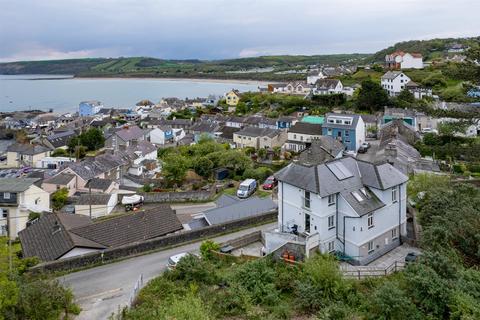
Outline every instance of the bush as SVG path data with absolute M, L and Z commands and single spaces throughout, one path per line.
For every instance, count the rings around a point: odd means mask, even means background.
M 60 210 L 66 203 L 68 199 L 68 189 L 66 188 L 62 188 L 53 193 L 51 197 L 52 206 L 54 210 Z
M 188 282 L 193 282 L 209 284 L 215 283 L 217 279 L 212 265 L 206 261 L 192 254 L 188 254 L 179 261 L 176 266 L 174 270 L 169 273 L 169 277 L 171 277 L 176 280 L 182 280 Z
M 211 240 L 205 240 L 207 241 L 203 241 L 200 247 L 200 251 L 202 258 L 206 260 L 210 260 L 213 256 L 212 251 L 219 251 L 220 247 L 221 246 L 217 243 Z
M 254 179 L 261 182 L 271 175 L 273 174 L 273 172 L 270 168 L 266 167 L 259 167 L 255 169 L 252 168 L 248 169 L 246 169 L 243 175 L 243 179 L 250 179 L 248 178 Z

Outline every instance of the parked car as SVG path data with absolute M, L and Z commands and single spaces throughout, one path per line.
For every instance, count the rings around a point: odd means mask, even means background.
M 257 184 L 256 180 L 252 179 L 245 179 L 239 186 L 237 192 L 237 197 L 242 198 L 247 198 L 256 191 L 257 185 Z
M 405 261 L 408 265 L 408 263 L 416 262 L 418 259 L 420 255 L 419 253 L 414 252 L 410 252 L 406 255 L 405 260 Z
M 366 142 L 362 143 L 360 147 L 362 148 L 362 147 L 368 150 L 370 147 L 371 146 L 370 143 Z
M 270 190 L 274 189 L 278 182 L 275 178 L 274 176 L 269 176 L 264 182 L 262 186 L 263 189 L 266 190 Z
M 438 134 L 438 131 L 434 129 L 426 127 L 427 128 L 422 128 L 421 132 L 422 134 L 431 133 Z
M 368 150 L 368 148 L 361 146 L 358 150 L 357 152 L 361 154 L 366 153 Z
M 180 260 L 185 257 L 189 255 L 193 255 L 198 257 L 201 258 L 196 254 L 188 252 L 183 252 L 169 257 L 167 267 L 170 270 L 176 269 L 175 268 Z

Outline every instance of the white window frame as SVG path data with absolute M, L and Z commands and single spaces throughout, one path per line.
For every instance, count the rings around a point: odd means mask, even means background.
M 391 230 L 392 241 L 397 239 L 398 237 L 398 235 L 397 228 L 395 228 Z
M 335 242 L 333 239 L 331 242 L 330 240 L 327 244 L 327 249 L 329 253 L 331 253 L 335 251 Z
M 11 193 L 9 192 L 4 192 L 3 195 L 4 199 L 11 199 Z
M 332 194 L 328 196 L 328 206 L 331 206 L 336 204 L 336 195 L 334 194 Z
M 308 191 L 304 190 L 303 207 L 307 209 L 310 209 L 311 207 L 311 193 Z M 307 195 L 308 193 L 308 197 L 307 199 Z M 308 202 L 308 207 L 307 205 Z
M 374 227 L 373 213 L 369 213 L 367 216 L 367 223 L 368 229 L 370 229 Z
M 391 190 L 392 190 L 392 203 L 396 203 L 398 201 L 397 192 L 397 188 L 398 190 L 397 186 L 393 186 Z
M 374 252 L 375 250 L 375 245 L 373 239 L 371 242 L 370 240 L 367 244 L 367 248 L 368 254 L 370 254 Z
M 327 220 L 328 230 L 334 229 L 335 227 L 335 215 L 330 215 L 332 216 L 328 216 Z

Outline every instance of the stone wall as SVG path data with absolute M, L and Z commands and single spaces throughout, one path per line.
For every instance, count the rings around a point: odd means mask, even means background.
M 204 238 L 212 237 L 227 232 L 233 232 L 239 229 L 251 226 L 275 221 L 277 217 L 277 209 L 263 214 L 233 221 L 223 224 L 215 225 L 199 229 L 176 233 L 161 237 L 140 242 L 133 243 L 115 248 L 107 249 L 102 252 L 95 252 L 83 255 L 60 260 L 42 263 L 30 269 L 33 272 L 41 272 L 69 270 L 73 270 L 90 265 L 100 264 L 135 255 L 154 250 L 158 250 L 194 241 L 198 241 Z
M 262 240 L 262 235 L 261 231 L 256 231 L 251 233 L 231 240 L 224 243 L 222 244 L 225 245 L 229 245 L 233 247 L 235 249 L 241 248 L 256 242 L 261 242 Z
M 175 202 L 200 201 L 207 201 L 211 199 L 215 193 L 214 189 L 210 191 L 201 190 L 197 191 L 173 192 L 158 192 L 138 193 L 145 198 L 144 202 L 147 203 Z

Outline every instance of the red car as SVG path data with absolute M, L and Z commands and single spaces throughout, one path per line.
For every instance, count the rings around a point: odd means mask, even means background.
M 277 185 L 278 181 L 272 176 L 269 176 L 264 182 L 262 186 L 263 189 L 266 190 L 271 190 Z

